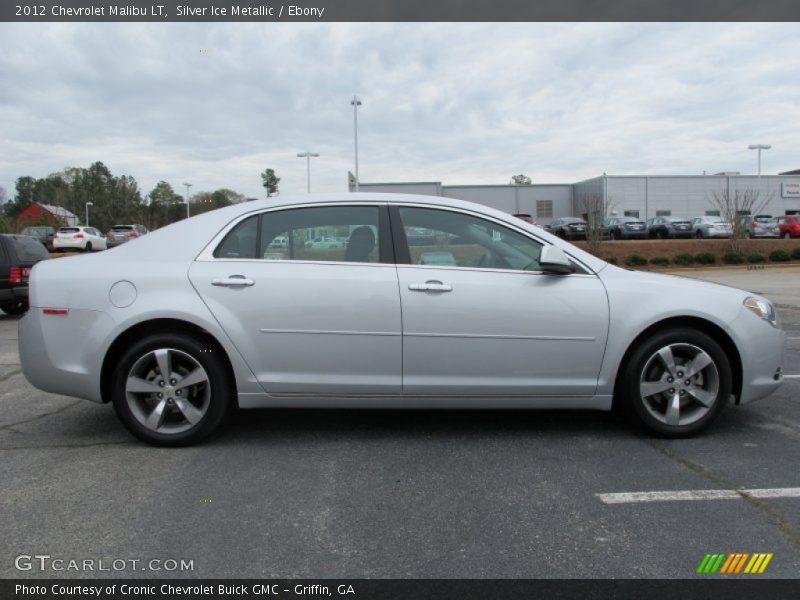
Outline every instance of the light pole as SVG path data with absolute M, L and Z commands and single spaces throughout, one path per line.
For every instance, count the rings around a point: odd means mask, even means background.
M 86 202 L 85 205 L 85 224 L 88 228 L 89 224 L 89 207 L 94 205 L 93 204 L 92 202 Z
M 353 107 L 354 113 L 354 139 L 355 161 L 355 191 L 359 192 L 359 173 L 358 150 L 358 138 L 357 115 L 358 106 L 362 106 L 362 102 L 355 94 L 350 103 Z
M 748 149 L 754 150 L 758 150 L 758 175 L 759 181 L 761 176 L 761 151 L 770 149 L 772 145 L 760 144 L 748 145 Z
M 307 192 L 310 193 L 310 157 L 317 157 L 321 156 L 317 153 L 313 153 L 308 151 L 303 153 L 297 153 L 297 157 L 306 158 L 307 166 Z
M 184 182 L 183 185 L 186 186 L 186 198 L 187 216 L 187 220 L 190 216 L 190 212 L 189 195 L 189 191 L 193 184 Z

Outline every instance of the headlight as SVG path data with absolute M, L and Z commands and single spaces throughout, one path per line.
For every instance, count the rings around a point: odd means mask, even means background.
M 772 325 L 777 327 L 777 321 L 775 309 L 771 302 L 766 300 L 754 297 L 749 297 L 744 300 L 744 306 L 746 307 L 759 317 L 767 321 Z

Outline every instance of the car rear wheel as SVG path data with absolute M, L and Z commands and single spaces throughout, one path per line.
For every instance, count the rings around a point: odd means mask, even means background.
M 1 303 L 0 308 L 6 313 L 10 315 L 20 315 L 26 312 L 29 308 L 28 302 L 25 300 L 14 300 Z
M 653 432 L 665 437 L 685 437 L 699 433 L 710 425 L 727 403 L 731 395 L 732 379 L 730 363 L 725 353 L 716 341 L 705 333 L 690 328 L 679 328 L 660 332 L 643 341 L 634 351 L 627 363 L 622 379 L 621 400 L 628 416 Z
M 91 242 L 87 242 L 84 249 L 85 249 L 86 252 L 91 252 L 92 250 L 92 244 Z
M 217 429 L 224 417 L 233 397 L 233 386 L 222 360 L 212 352 L 208 343 L 199 337 L 176 333 L 151 335 L 134 344 L 120 359 L 112 381 L 112 401 L 119 418 L 133 435 L 151 444 L 162 446 L 182 446 L 198 442 Z

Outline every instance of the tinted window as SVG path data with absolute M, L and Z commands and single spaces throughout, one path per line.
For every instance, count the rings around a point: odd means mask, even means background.
M 261 223 L 259 256 L 268 260 L 308 260 L 312 261 L 379 262 L 379 208 L 374 206 L 337 206 L 333 207 L 304 208 L 270 212 L 263 215 Z
M 124 232 L 131 231 L 135 228 L 134 227 L 129 225 L 116 225 L 118 226 L 114 226 L 110 229 L 113 231 L 117 231 Z
M 80 229 L 76 227 L 63 227 L 58 230 L 58 231 L 64 233 L 76 233 L 80 231 Z
M 44 259 L 49 259 L 50 255 L 44 246 L 39 242 L 29 237 L 23 236 L 13 236 L 10 239 L 18 258 L 22 262 L 33 262 Z
M 414 244 L 409 238 L 409 251 L 411 263 L 420 265 L 433 264 L 465 267 L 528 270 L 540 270 L 538 261 L 542 245 L 526 236 L 486 220 L 459 213 L 430 209 L 403 207 L 399 209 L 404 228 L 430 231 L 428 238 L 420 245 Z
M 229 232 L 218 246 L 214 252 L 214 256 L 218 258 L 247 258 L 252 259 L 256 257 L 256 244 L 258 224 L 258 216 L 253 216 L 246 219 L 237 225 Z

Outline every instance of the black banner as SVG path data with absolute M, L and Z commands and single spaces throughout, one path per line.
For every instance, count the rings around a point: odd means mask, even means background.
M 624 22 L 647 21 L 766 21 L 776 22 L 800 21 L 800 3 L 796 0 L 435 0 L 298 0 L 286 3 L 272 2 L 265 0 L 95 0 L 4 0 L 0 5 L 0 21 L 25 22 L 68 21 L 80 22 L 91 21 L 125 22 L 132 21 L 167 22 L 396 22 L 460 22 L 589 21 Z
M 287 599 L 312 598 L 335 598 L 359 600 L 435 600 L 550 599 L 566 598 L 580 600 L 612 598 L 622 600 L 720 600 L 768 598 L 774 600 L 800 598 L 800 580 L 772 580 L 736 578 L 724 579 L 701 579 L 690 580 L 354 580 L 198 580 L 184 579 L 162 580 L 0 580 L 0 597 L 4 600 L 173 600 L 177 598 L 196 600 L 225 600 L 246 598 Z

